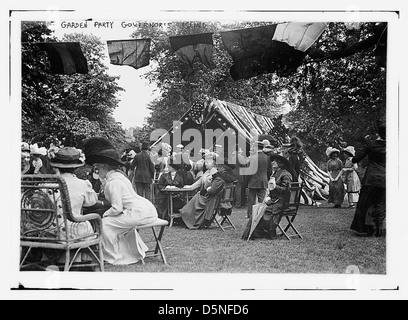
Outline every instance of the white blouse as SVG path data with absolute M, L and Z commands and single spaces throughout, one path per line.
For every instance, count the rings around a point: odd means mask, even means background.
M 72 213 L 74 217 L 82 216 L 82 207 L 92 206 L 98 201 L 98 197 L 95 191 L 93 190 L 91 182 L 88 180 L 84 180 L 77 178 L 74 174 L 68 173 L 62 173 L 61 176 L 65 181 L 68 189 L 70 201 L 71 203 Z

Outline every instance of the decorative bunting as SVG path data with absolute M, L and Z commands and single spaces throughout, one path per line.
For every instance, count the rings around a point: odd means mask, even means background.
M 288 76 L 295 72 L 302 62 L 306 55 L 305 51 L 316 41 L 323 31 L 326 25 L 323 23 L 284 23 L 224 32 L 221 33 L 223 43 L 233 60 L 234 64 L 229 71 L 234 80 L 245 79 L 267 73 L 276 73 L 281 76 Z
M 212 59 L 213 49 L 213 42 L 212 37 L 213 33 L 205 33 L 201 34 L 189 35 L 178 36 L 174 36 L 169 38 L 171 46 L 174 52 L 181 61 L 189 65 L 192 70 L 193 64 L 195 60 L 198 60 L 208 68 L 212 69 L 215 67 Z
M 87 74 L 88 72 L 88 68 L 87 61 L 83 53 L 79 42 L 49 42 L 47 43 L 36 43 L 39 48 L 47 53 L 50 62 L 50 66 L 51 72 L 58 74 L 67 74 L 67 75 L 76 73 Z
M 107 41 L 109 55 L 111 64 L 118 65 L 127 65 L 137 69 L 144 67 L 149 65 L 150 61 L 150 49 L 151 39 L 135 39 L 133 40 L 127 40 Z

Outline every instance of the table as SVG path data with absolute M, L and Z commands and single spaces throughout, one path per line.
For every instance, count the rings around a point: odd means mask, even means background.
M 188 203 L 189 199 L 190 193 L 196 189 L 186 188 L 168 188 L 162 190 L 167 193 L 168 201 L 168 214 L 170 218 L 170 223 L 169 227 L 172 227 L 173 221 L 174 218 L 178 218 L 182 216 L 181 215 L 180 213 L 174 213 L 173 210 L 173 199 L 172 195 L 176 193 L 185 193 L 186 195 L 186 200 Z

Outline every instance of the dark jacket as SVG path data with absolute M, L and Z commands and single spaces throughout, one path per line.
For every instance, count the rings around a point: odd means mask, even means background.
M 167 173 L 162 174 L 158 182 L 157 188 L 161 191 L 167 187 L 168 186 L 174 186 L 180 188 L 184 187 L 184 181 L 181 175 L 177 172 L 175 176 L 174 181 L 171 177 L 171 173 L 169 172 Z
M 256 189 L 260 189 L 267 188 L 269 178 L 272 172 L 272 164 L 268 155 L 267 155 L 261 151 L 251 156 L 248 169 L 251 173 L 248 178 L 248 188 Z
M 356 151 L 356 155 L 352 158 L 352 162 L 355 163 L 359 162 L 368 156 L 368 163 L 366 171 L 362 180 L 362 186 L 367 186 L 380 187 L 385 188 L 386 186 L 386 141 L 380 140 L 368 140 L 364 146 Z
M 155 173 L 154 165 L 150 157 L 150 155 L 146 150 L 142 150 L 140 153 L 135 156 L 131 164 L 131 170 L 135 170 L 134 177 L 134 182 L 139 183 L 151 183 L 153 178 L 154 178 L 154 171 Z

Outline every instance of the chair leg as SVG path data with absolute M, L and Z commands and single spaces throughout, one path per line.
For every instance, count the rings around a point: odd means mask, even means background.
M 65 259 L 64 271 L 69 271 L 70 267 L 70 251 L 71 250 L 67 249 L 66 248 Z
M 291 240 L 287 233 L 285 231 L 281 226 L 279 222 L 278 227 L 282 233 L 287 239 L 287 240 Z
M 20 270 L 24 264 L 24 263 L 28 256 L 32 248 L 33 247 L 29 247 L 26 253 L 20 263 Z
M 102 246 L 102 245 L 101 241 L 98 246 L 99 258 L 100 262 L 99 260 L 101 271 L 102 272 L 104 272 L 104 258 Z
M 164 232 L 165 226 L 161 226 L 160 231 L 158 237 L 156 231 L 153 226 L 152 228 L 154 237 L 155 237 L 156 243 L 155 253 L 156 255 L 159 251 L 165 265 L 167 262 L 161 242 L 162 237 Z
M 232 222 L 227 215 L 225 216 L 224 217 L 224 218 L 221 223 L 222 225 L 224 222 L 228 222 L 229 226 L 227 227 L 230 227 L 234 229 L 236 229 L 236 228 Z

